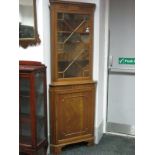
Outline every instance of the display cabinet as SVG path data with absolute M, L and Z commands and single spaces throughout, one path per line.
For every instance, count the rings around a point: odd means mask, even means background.
M 42 64 L 40 62 L 28 61 L 20 61 L 19 64 L 19 149 L 20 155 L 46 155 L 47 148 L 48 144 L 47 139 L 47 108 L 46 85 L 46 67 Z
M 94 140 L 94 118 L 95 96 L 95 83 L 92 78 L 92 67 L 93 45 L 93 30 L 94 14 L 95 4 L 74 2 L 62 1 L 54 1 L 50 0 L 51 32 L 51 74 L 51 84 L 49 88 L 50 102 L 50 130 L 51 138 L 50 142 L 51 150 L 54 154 L 59 154 L 62 148 L 66 145 L 74 143 L 86 141 L 88 144 L 92 144 Z

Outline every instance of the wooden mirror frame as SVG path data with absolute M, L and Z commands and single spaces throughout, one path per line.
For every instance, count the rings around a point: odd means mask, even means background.
M 19 45 L 24 48 L 27 48 L 29 46 L 40 44 L 41 41 L 40 40 L 37 27 L 37 17 L 36 4 L 36 0 L 33 0 L 33 4 L 34 16 L 34 38 L 26 38 L 20 39 L 19 37 Z

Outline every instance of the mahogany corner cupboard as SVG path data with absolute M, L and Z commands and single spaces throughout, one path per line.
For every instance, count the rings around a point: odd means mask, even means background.
M 22 155 L 46 155 L 47 148 L 48 144 L 47 139 L 47 108 L 46 85 L 46 67 L 42 64 L 40 62 L 28 61 L 20 61 L 19 64 L 19 154 Z
M 50 136 L 51 134 L 50 143 L 51 151 L 55 154 L 60 154 L 62 147 L 67 146 L 65 145 L 81 142 L 88 142 L 88 144 L 92 144 L 94 141 L 94 124 L 95 90 L 95 83 L 92 78 L 92 72 L 93 40 L 93 28 L 94 16 L 95 4 L 74 2 L 62 1 L 54 1 L 50 0 L 51 33 L 51 75 L 51 83 L 49 87 L 50 105 Z

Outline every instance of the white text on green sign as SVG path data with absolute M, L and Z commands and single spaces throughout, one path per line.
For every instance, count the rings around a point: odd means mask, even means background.
M 135 58 L 130 58 L 120 57 L 119 60 L 119 64 L 125 64 L 134 65 L 135 63 Z

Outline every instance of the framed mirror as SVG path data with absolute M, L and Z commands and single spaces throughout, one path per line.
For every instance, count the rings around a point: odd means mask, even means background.
M 23 48 L 27 48 L 30 45 L 35 45 L 40 43 L 39 34 L 38 35 L 37 24 L 37 19 L 36 4 L 36 0 L 19 0 L 19 45 L 23 47 Z

